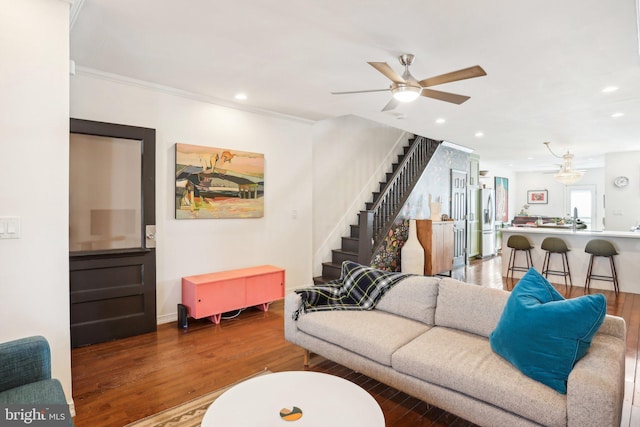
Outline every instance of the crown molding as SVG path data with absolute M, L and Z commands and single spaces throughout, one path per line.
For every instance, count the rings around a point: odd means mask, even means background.
M 473 149 L 468 147 L 464 146 L 444 140 L 442 142 L 442 146 L 451 148 L 468 153 L 473 153 L 474 151 Z
M 317 121 L 267 110 L 242 104 L 220 99 L 206 95 L 195 93 L 167 86 L 149 82 L 82 66 L 76 65 L 75 70 L 75 75 L 83 75 L 109 81 L 159 92 L 201 102 L 234 109 L 256 114 L 308 124 L 312 124 Z
M 85 0 L 60 0 L 66 2 L 70 4 L 71 5 L 70 10 L 70 30 L 72 29 L 81 10 L 84 4 Z

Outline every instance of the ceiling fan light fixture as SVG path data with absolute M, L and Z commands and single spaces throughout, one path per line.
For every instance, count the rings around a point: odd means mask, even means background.
M 393 84 L 391 90 L 393 96 L 397 101 L 406 103 L 411 102 L 417 99 L 420 95 L 422 91 L 422 87 L 403 84 Z

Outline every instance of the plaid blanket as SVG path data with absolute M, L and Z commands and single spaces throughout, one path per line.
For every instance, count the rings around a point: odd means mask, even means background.
M 373 309 L 382 296 L 393 286 L 403 279 L 411 275 L 407 274 L 378 270 L 349 261 L 344 261 L 342 265 L 341 277 L 326 284 L 295 290 L 301 296 L 302 302 L 300 307 L 293 314 L 293 319 L 297 320 L 301 313 L 320 311 L 343 310 L 369 310 Z

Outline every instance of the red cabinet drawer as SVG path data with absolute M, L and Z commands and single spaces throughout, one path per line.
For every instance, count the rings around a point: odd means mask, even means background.
M 245 303 L 246 293 L 244 277 L 237 279 L 208 283 L 197 287 L 196 294 L 196 312 L 199 316 L 193 318 L 200 318 L 241 308 Z
M 271 302 L 280 299 L 284 297 L 284 271 L 250 277 L 246 278 L 246 302 L 247 306 L 252 306 Z

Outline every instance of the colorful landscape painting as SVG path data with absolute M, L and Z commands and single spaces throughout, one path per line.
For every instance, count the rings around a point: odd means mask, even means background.
M 508 188 L 509 190 L 508 178 L 500 177 L 494 177 L 495 189 L 495 196 L 496 200 L 495 213 L 495 220 L 499 222 L 508 222 Z
M 175 148 L 176 169 L 175 192 L 176 219 L 233 218 L 258 218 L 264 216 L 264 154 L 227 149 L 176 143 Z

